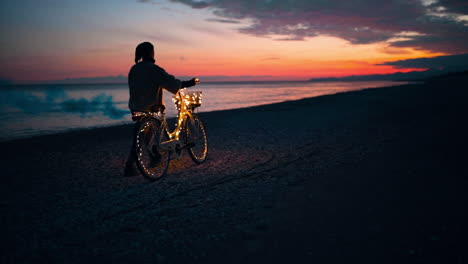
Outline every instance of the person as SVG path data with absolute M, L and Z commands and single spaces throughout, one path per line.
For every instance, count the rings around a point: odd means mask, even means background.
M 168 74 L 164 69 L 155 64 L 154 53 L 154 46 L 148 42 L 143 42 L 136 47 L 135 54 L 135 63 L 131 68 L 128 77 L 128 81 L 130 97 L 128 105 L 131 112 L 139 112 L 164 111 L 163 90 L 164 89 L 174 94 L 180 89 L 190 87 L 196 85 L 198 79 L 196 78 L 186 81 L 181 81 L 177 79 L 172 75 Z M 124 176 L 132 176 L 137 174 L 136 166 L 136 160 L 135 139 L 139 124 L 136 123 L 133 130 L 132 146 L 128 157 L 126 163 L 124 171 Z

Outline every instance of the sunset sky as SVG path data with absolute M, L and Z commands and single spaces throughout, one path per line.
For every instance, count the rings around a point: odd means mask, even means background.
M 139 42 L 148 41 L 155 45 L 157 63 L 175 76 L 244 76 L 260 80 L 298 80 L 311 78 L 384 73 L 422 69 L 398 67 L 389 62 L 401 60 L 464 53 L 468 52 L 468 5 L 466 1 L 448 0 L 402 0 L 388 1 L 362 0 L 357 1 L 341 0 L 332 1 L 316 0 L 241 0 L 237 1 L 219 0 L 196 1 L 192 0 L 78 0 L 74 1 L 62 0 L 2 0 L 1 17 L 1 29 L 0 78 L 20 83 L 87 77 L 126 76 L 134 58 L 134 49 Z

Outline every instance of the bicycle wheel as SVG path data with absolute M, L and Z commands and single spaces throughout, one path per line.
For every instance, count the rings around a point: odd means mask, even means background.
M 136 136 L 136 143 L 137 165 L 143 175 L 147 178 L 152 181 L 159 179 L 164 176 L 168 168 L 169 163 L 170 153 L 161 151 L 159 147 L 160 142 L 168 140 L 166 132 L 162 129 L 160 121 L 152 118 L 147 119 L 142 121 Z
M 193 114 L 193 118 L 188 118 L 185 123 L 185 142 L 188 146 L 188 151 L 193 161 L 197 163 L 201 163 L 205 161 L 208 153 L 208 144 L 206 131 L 204 126 L 197 114 Z

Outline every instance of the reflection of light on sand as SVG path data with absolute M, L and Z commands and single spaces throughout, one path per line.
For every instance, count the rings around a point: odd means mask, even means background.
M 172 160 L 169 166 L 167 177 L 175 177 L 190 178 L 192 173 L 197 174 L 194 172 L 203 172 L 204 176 L 211 175 L 215 181 L 216 180 L 227 175 L 240 175 L 252 172 L 261 166 L 271 162 L 274 158 L 273 153 L 256 149 L 248 146 L 237 146 L 231 150 L 224 148 L 222 149 L 214 147 L 211 143 L 210 148 L 210 152 L 206 161 L 201 164 L 195 164 L 191 159 L 186 151 L 182 155 L 180 159 Z

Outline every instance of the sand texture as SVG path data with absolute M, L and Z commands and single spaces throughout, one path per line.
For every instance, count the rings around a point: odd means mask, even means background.
M 1 143 L 1 183 L 0 187 L 1 233 L 1 263 L 328 263 L 468 263 L 465 236 L 467 217 L 467 171 L 468 99 L 467 78 L 459 77 L 455 79 L 442 79 L 420 84 L 366 90 L 249 108 L 200 114 L 207 129 L 210 147 L 208 161 L 198 166 L 186 155 L 171 163 L 167 177 L 151 184 L 141 176 L 122 177 L 123 167 L 130 145 L 131 126 L 123 126 L 86 130 Z

